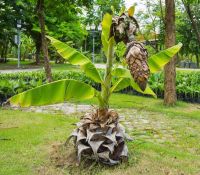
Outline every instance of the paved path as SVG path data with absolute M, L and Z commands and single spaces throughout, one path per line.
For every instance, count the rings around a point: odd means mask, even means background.
M 26 72 L 30 72 L 42 70 L 44 69 L 40 68 L 35 68 L 33 69 L 14 69 L 4 70 L 0 70 L 0 73 L 11 73 Z M 105 68 L 105 64 L 96 64 L 94 65 L 98 68 L 102 68 L 101 69 Z
M 35 68 L 33 69 L 19 69 L 5 70 L 0 70 L 0 73 L 11 73 L 26 72 L 30 72 L 42 70 L 44 69 L 40 68 Z M 196 69 L 182 68 L 176 68 L 176 70 L 182 70 L 189 71 L 187 70 L 192 71 L 200 71 L 200 69 Z M 105 64 L 95 64 L 96 68 L 104 69 L 106 66 Z

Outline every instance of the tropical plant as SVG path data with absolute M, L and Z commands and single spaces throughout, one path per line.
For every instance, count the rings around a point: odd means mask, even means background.
M 153 73 L 161 70 L 164 65 L 170 60 L 172 56 L 178 52 L 182 45 L 181 43 L 157 54 L 152 56 L 147 61 L 146 51 L 142 45 L 138 47 L 133 43 L 139 44 L 133 39 L 136 32 L 136 21 L 133 17 L 134 9 L 132 6 L 127 12 L 122 12 L 119 17 L 113 17 L 109 13 L 105 14 L 102 23 L 102 33 L 101 37 L 103 45 L 103 50 L 107 59 L 105 72 L 103 78 L 92 62 L 85 56 L 73 48 L 62 42 L 51 37 L 48 38 L 61 56 L 73 65 L 79 65 L 85 74 L 94 81 L 101 84 L 101 92 L 86 83 L 71 79 L 65 79 L 46 84 L 24 92 L 14 96 L 7 101 L 12 104 L 27 107 L 33 105 L 43 105 L 63 102 L 72 99 L 89 99 L 95 97 L 99 100 L 99 104 L 98 108 L 90 113 L 85 114 L 81 120 L 77 125 L 77 129 L 72 133 L 71 137 L 74 137 L 79 161 L 81 160 L 81 155 L 90 155 L 90 157 L 107 164 L 116 164 L 120 162 L 121 158 L 128 156 L 128 150 L 124 140 L 129 139 L 125 133 L 125 130 L 121 124 L 119 124 L 119 116 L 117 112 L 109 109 L 109 99 L 112 93 L 119 91 L 129 86 L 133 87 L 137 91 L 155 96 L 154 92 L 146 84 L 146 74 L 143 74 L 143 64 Z M 114 47 L 116 43 L 124 41 L 127 46 L 126 58 L 127 60 L 138 61 L 134 70 L 129 64 L 130 71 L 125 68 L 116 67 L 113 63 L 114 59 Z M 115 20 L 119 18 L 124 18 L 124 20 Z M 141 57 L 142 54 L 144 57 L 138 59 L 137 56 Z M 121 22 L 126 23 L 125 25 L 121 25 Z M 142 81 L 145 81 L 144 86 Z M 134 77 L 136 73 L 138 76 Z M 117 81 L 112 81 L 117 79 Z

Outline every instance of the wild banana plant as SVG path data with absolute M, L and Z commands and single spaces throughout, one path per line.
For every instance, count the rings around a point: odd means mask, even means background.
M 147 84 L 147 81 L 149 74 L 162 70 L 162 67 L 178 52 L 182 45 L 182 43 L 160 52 L 147 59 L 148 54 L 143 45 L 134 39 L 138 26 L 137 22 L 133 16 L 133 8 L 129 8 L 128 12 L 124 12 L 119 16 L 113 16 L 109 14 L 105 14 L 102 23 L 102 31 L 101 38 L 103 46 L 103 50 L 107 59 L 104 78 L 102 77 L 92 62 L 85 56 L 73 48 L 62 42 L 51 37 L 48 38 L 59 54 L 70 63 L 74 65 L 79 65 L 80 67 L 87 76 L 96 82 L 101 84 L 101 92 L 86 83 L 70 79 L 65 79 L 46 84 L 16 95 L 9 99 L 9 103 L 23 107 L 52 104 L 64 102 L 71 99 L 86 99 L 97 98 L 99 103 L 97 110 L 84 115 L 79 123 L 77 123 L 77 127 L 71 136 L 75 141 L 75 145 L 77 152 L 78 160 L 80 161 L 82 155 L 88 155 L 98 161 L 108 164 L 118 164 L 122 158 L 128 156 L 128 149 L 124 141 L 128 139 L 123 126 L 119 122 L 119 116 L 117 112 L 109 109 L 109 99 L 112 93 L 119 91 L 129 86 L 133 88 L 137 91 L 145 94 L 149 94 L 155 97 L 156 96 Z M 117 67 L 114 68 L 114 47 L 119 41 L 122 41 L 126 44 L 127 48 L 125 55 L 128 66 L 129 69 Z M 115 82 L 113 77 L 118 78 Z

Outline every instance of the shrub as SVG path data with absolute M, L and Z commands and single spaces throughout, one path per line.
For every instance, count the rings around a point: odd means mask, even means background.
M 188 101 L 192 102 L 196 102 L 200 103 L 200 71 L 192 71 L 188 72 L 184 71 L 178 71 L 176 77 L 176 86 L 177 98 L 180 100 Z M 159 73 L 152 75 L 151 76 L 149 80 L 150 87 L 152 88 L 157 95 L 159 97 L 163 98 L 164 94 L 164 76 L 162 72 L 160 73 Z
M 0 102 L 4 101 L 8 98 L 16 94 L 32 88 L 43 84 L 46 83 L 45 75 L 44 72 L 43 72 L 37 71 L 39 72 L 26 72 L 15 74 L 9 73 L 11 74 L 0 74 Z M 200 73 L 199 71 L 185 72 L 178 71 L 177 74 L 177 79 L 176 83 L 177 95 L 178 99 L 181 100 L 200 103 Z M 88 83 L 89 84 L 98 89 L 100 89 L 100 85 L 96 83 L 82 73 L 81 72 L 69 71 L 65 71 L 59 72 L 55 71 L 54 73 L 53 71 L 53 80 L 69 79 L 73 79 Z M 154 91 L 157 95 L 159 97 L 163 98 L 164 94 L 164 81 L 163 74 L 162 72 L 160 73 L 154 74 L 150 76 L 149 83 L 150 86 Z M 125 93 L 141 95 L 135 91 L 131 88 L 127 88 L 121 92 Z M 103 74 L 103 71 L 100 73 Z

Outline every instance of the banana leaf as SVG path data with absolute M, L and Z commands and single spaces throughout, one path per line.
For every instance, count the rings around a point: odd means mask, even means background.
M 111 92 L 116 92 L 121 90 L 129 86 L 130 86 L 137 91 L 143 94 L 146 94 L 151 95 L 156 98 L 157 97 L 155 93 L 153 91 L 149 86 L 148 84 L 145 90 L 146 91 L 142 91 L 138 85 L 133 79 L 131 75 L 129 70 L 124 68 L 117 68 L 112 71 L 112 75 L 121 78 L 110 88 Z
M 106 56 L 107 58 L 108 56 L 108 49 L 109 41 L 110 33 L 110 29 L 112 22 L 112 15 L 111 15 L 108 13 L 106 13 L 103 18 L 103 20 L 101 24 L 102 24 L 102 31 L 101 38 L 103 46 L 103 50 Z
M 71 99 L 81 100 L 93 98 L 96 94 L 97 92 L 94 88 L 84 83 L 75 80 L 65 79 L 46 84 L 32 89 L 16 95 L 7 100 L 13 105 L 15 105 L 23 107 L 36 106 L 46 105 L 64 102 Z
M 74 65 L 80 65 L 83 70 L 87 76 L 93 80 L 98 83 L 102 83 L 102 79 L 98 71 L 93 63 L 84 55 L 79 52 L 75 49 L 60 41 L 52 37 L 48 36 L 47 37 L 51 42 L 51 44 L 55 47 L 57 51 L 64 59 L 68 60 L 68 62 Z
M 182 45 L 182 43 L 180 43 L 176 45 L 165 50 L 161 51 L 158 53 L 153 55 L 148 59 L 148 63 L 150 70 L 151 73 L 154 73 L 162 70 L 165 64 L 167 64 L 176 53 L 181 49 Z

